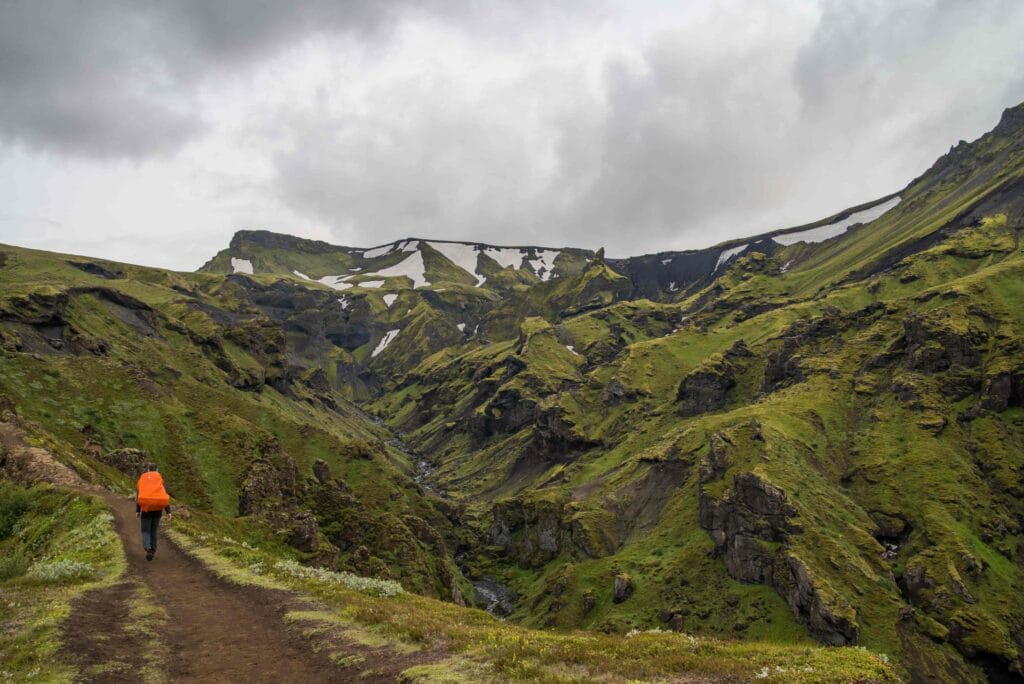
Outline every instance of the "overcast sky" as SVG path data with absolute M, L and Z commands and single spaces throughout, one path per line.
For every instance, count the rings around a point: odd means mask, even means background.
M 370 246 L 407 236 L 553 246 L 606 247 L 610 257 L 706 246 L 725 239 L 809 221 L 899 189 L 960 139 L 973 139 L 994 126 L 1003 108 L 1024 102 L 1024 1 L 911 0 L 866 2 L 822 0 L 693 2 L 394 1 L 122 0 L 0 0 L 0 242 L 190 270 L 224 247 L 238 228 L 261 228 L 356 246 Z

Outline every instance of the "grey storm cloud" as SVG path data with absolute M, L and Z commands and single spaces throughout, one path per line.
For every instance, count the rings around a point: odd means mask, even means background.
M 1024 99 L 1024 3 L 1013 0 L 905 0 L 806 0 L 776 4 L 749 0 L 664 3 L 505 2 L 481 3 L 441 0 L 260 2 L 252 0 L 91 0 L 0 0 L 0 151 L 11 164 L 25 164 L 39 178 L 80 168 L 106 177 L 88 189 L 114 187 L 128 173 L 140 190 L 146 181 L 122 160 L 153 171 L 153 183 L 207 184 L 176 204 L 175 222 L 195 218 L 194 232 L 220 241 L 238 227 L 264 227 L 285 232 L 307 231 L 348 244 L 376 244 L 408 235 L 525 244 L 606 246 L 614 256 L 703 245 L 826 215 L 900 188 L 955 142 L 992 128 L 1002 109 Z M 160 232 L 160 187 L 134 199 L 113 236 L 133 227 Z M 79 227 L 67 211 L 59 219 L 97 244 L 118 207 L 113 204 Z M 29 216 L 33 206 L 13 206 L 9 213 Z
M 1024 69 L 1024 3 L 994 2 L 986 6 L 943 1 L 898 3 L 826 2 L 807 33 L 789 31 L 786 25 L 799 20 L 778 8 L 753 13 L 757 30 L 730 32 L 742 16 L 724 11 L 713 23 L 713 40 L 701 39 L 708 25 L 661 30 L 642 51 L 642 65 L 612 58 L 605 66 L 598 93 L 550 73 L 524 79 L 519 87 L 464 109 L 438 91 L 407 89 L 399 112 L 376 107 L 371 118 L 335 117 L 315 125 L 298 116 L 283 124 L 299 141 L 275 157 L 281 199 L 335 227 L 336 235 L 445 235 L 465 239 L 607 246 L 617 255 L 699 244 L 814 219 L 895 190 L 922 171 L 959 137 L 979 134 L 994 125 L 1000 109 L 1024 99 L 1019 75 Z M 528 143 L 522 130 L 506 121 L 508 107 L 542 111 L 546 149 Z M 544 173 L 530 157 L 553 158 Z
M 100 157 L 141 157 L 172 152 L 206 131 L 207 121 L 196 99 L 196 90 L 211 72 L 245 68 L 248 61 L 262 58 L 313 33 L 336 32 L 371 38 L 388 30 L 403 5 L 370 0 L 320 1 L 297 3 L 232 0 L 169 0 L 165 2 L 120 0 L 5 0 L 0 7 L 0 136 L 29 146 L 78 155 Z

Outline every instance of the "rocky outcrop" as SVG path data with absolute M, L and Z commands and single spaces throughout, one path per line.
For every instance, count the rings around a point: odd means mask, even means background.
M 812 636 L 825 643 L 836 646 L 855 644 L 859 637 L 859 629 L 856 611 L 849 605 L 836 605 L 825 600 L 815 583 L 814 578 L 804 562 L 794 555 L 786 555 L 784 559 L 789 575 L 779 572 L 778 583 L 773 585 L 785 598 L 795 617 L 807 627 Z
M 123 473 L 132 477 L 138 477 L 145 469 L 150 460 L 146 453 L 140 450 L 131 448 L 122 448 L 103 453 L 99 456 L 101 461 Z
M 742 582 L 769 584 L 784 597 L 796 618 L 820 641 L 836 645 L 856 643 L 859 633 L 855 611 L 848 606 L 837 605 L 836 598 L 822 596 L 807 565 L 789 550 L 786 543 L 790 536 L 802 532 L 802 527 L 794 520 L 799 514 L 782 489 L 752 472 L 740 472 L 733 475 L 732 485 L 724 497 L 718 498 L 709 494 L 705 486 L 721 479 L 729 466 L 731 441 L 723 432 L 712 435 L 712 444 L 701 465 L 701 491 L 699 505 L 699 521 L 702 528 L 707 530 L 730 575 Z
M 613 586 L 613 602 L 617 604 L 625 601 L 635 592 L 635 583 L 633 579 L 629 574 L 621 573 L 615 576 Z
M 988 336 L 983 330 L 973 325 L 967 319 L 959 317 L 948 311 L 939 311 L 926 313 L 913 313 L 905 319 L 902 343 L 905 347 L 905 363 L 908 368 L 929 373 L 944 371 L 955 365 L 971 368 L 979 366 Z
M 598 443 L 588 438 L 572 420 L 562 406 L 555 405 L 544 408 L 538 412 L 535 420 L 534 443 L 534 453 L 542 457 L 556 460 L 565 458 L 574 453 L 596 446 Z
M 87 262 L 75 261 L 67 261 L 68 264 L 86 273 L 105 279 L 111 280 L 124 278 L 125 274 L 122 270 L 96 262 L 86 261 Z
M 312 467 L 313 474 L 317 481 L 324 484 L 330 481 L 331 475 L 329 464 L 321 459 L 316 459 L 313 464 Z
M 721 355 L 714 355 L 693 371 L 681 382 L 677 390 L 676 401 L 680 403 L 679 412 L 681 416 L 692 416 L 719 410 L 727 405 L 729 392 L 737 385 L 736 377 L 742 369 L 743 360 L 748 359 L 753 355 L 741 339 Z
M 524 396 L 520 390 L 515 388 L 509 388 L 500 391 L 481 409 L 474 413 L 469 423 L 469 431 L 474 444 L 478 446 L 497 434 L 510 434 L 536 422 L 539 412 L 537 402 L 531 398 Z
M 781 543 L 793 532 L 800 531 L 800 527 L 789 520 L 797 514 L 782 490 L 750 472 L 741 472 L 734 476 L 731 493 L 725 500 L 717 501 L 708 496 L 701 496 L 699 513 L 701 526 L 708 531 L 732 576 L 742 581 L 772 584 L 775 567 L 775 547 L 761 542 Z
M 982 386 L 979 407 L 988 411 L 1000 412 L 1012 407 L 1024 406 L 1024 366 L 1011 370 L 1001 370 L 993 372 L 985 376 Z
M 320 540 L 319 527 L 315 516 L 309 510 L 299 510 L 290 515 L 288 534 L 286 540 L 288 544 L 302 551 L 309 552 L 317 552 L 320 548 Z
M 767 355 L 762 390 L 767 393 L 803 381 L 805 372 L 801 365 L 801 351 L 808 346 L 820 345 L 833 339 L 845 328 L 851 324 L 851 320 L 843 316 L 840 310 L 834 307 L 825 307 L 819 316 L 798 320 L 785 329 Z M 869 307 L 852 315 L 852 320 L 863 323 L 870 319 L 878 312 L 876 308 Z
M 544 500 L 523 501 L 519 498 L 495 503 L 492 507 L 492 523 L 489 529 L 490 542 L 502 549 L 522 567 L 539 567 L 559 554 L 563 544 L 563 521 L 564 507 L 560 502 Z
M 614 406 L 621 403 L 635 400 L 637 396 L 637 392 L 623 384 L 618 378 L 612 378 L 605 387 L 602 396 L 602 400 L 605 405 Z

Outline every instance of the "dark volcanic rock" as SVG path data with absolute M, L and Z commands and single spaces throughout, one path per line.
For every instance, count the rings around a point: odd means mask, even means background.
M 302 510 L 291 515 L 290 526 L 286 542 L 290 545 L 302 551 L 309 552 L 317 552 L 320 547 L 319 528 L 316 518 L 310 511 Z
M 856 642 L 860 630 L 851 616 L 855 612 L 847 607 L 840 609 L 824 601 L 815 587 L 814 579 L 804 562 L 786 550 L 785 543 L 790 535 L 802 531 L 801 526 L 790 520 L 798 514 L 783 490 L 748 471 L 734 475 L 732 490 L 726 498 L 718 500 L 701 491 L 699 518 L 701 526 L 708 531 L 730 574 L 739 581 L 769 584 L 787 600 L 796 618 L 807 626 L 812 635 L 825 643 L 840 645 Z
M 736 386 L 736 377 L 742 362 L 753 355 L 741 339 L 720 356 L 713 356 L 683 379 L 678 388 L 676 399 L 680 404 L 679 413 L 683 416 L 692 416 L 723 409 L 727 404 L 729 391 Z
M 568 416 L 563 408 L 557 405 L 544 408 L 537 413 L 534 437 L 535 453 L 546 458 L 563 458 L 571 454 L 598 445 L 593 441 L 588 439 Z
M 82 262 L 70 261 L 66 263 L 86 273 L 106 279 L 117 279 L 124 278 L 124 272 L 120 270 L 109 268 L 101 264 L 94 262 Z
M 603 402 L 607 405 L 613 406 L 626 401 L 631 401 L 635 399 L 637 395 L 635 391 L 628 388 L 617 378 L 613 378 L 606 386 L 602 396 Z
M 124 448 L 110 451 L 103 454 L 100 458 L 101 461 L 130 476 L 135 477 L 141 474 L 150 461 L 146 453 L 140 450 L 131 448 Z
M 709 366 L 705 366 L 693 372 L 683 380 L 677 392 L 677 399 L 680 403 L 680 414 L 684 416 L 697 415 L 721 409 L 726 405 L 728 391 L 737 384 L 730 365 L 724 364 L 715 364 Z
M 972 368 L 980 365 L 983 351 L 982 347 L 988 338 L 987 334 L 964 319 L 957 318 L 947 311 L 941 311 L 924 314 L 911 314 L 904 322 L 904 341 L 906 348 L 906 364 L 908 368 L 932 373 L 949 369 L 953 364 Z
M 327 483 L 331 478 L 330 465 L 321 459 L 316 459 L 312 465 L 312 469 L 314 476 L 320 484 Z
M 503 549 L 523 567 L 539 567 L 556 556 L 562 548 L 563 526 L 562 520 L 564 511 L 562 504 L 547 500 L 527 501 L 514 499 L 495 503 L 492 507 L 493 521 L 489 531 L 492 543 Z
M 500 391 L 482 410 L 474 414 L 469 425 L 470 432 L 475 444 L 480 445 L 493 435 L 513 433 L 532 423 L 536 422 L 539 412 L 536 402 L 532 399 L 523 397 L 519 390 L 513 388 Z
M 632 595 L 635 590 L 635 583 L 631 576 L 627 574 L 621 573 L 614 578 L 613 591 L 613 603 L 622 603 Z
M 715 432 L 710 439 L 710 446 L 707 453 L 700 463 L 700 480 L 703 484 L 721 479 L 731 464 L 731 460 L 729 456 L 729 451 L 733 444 L 729 436 L 723 432 Z

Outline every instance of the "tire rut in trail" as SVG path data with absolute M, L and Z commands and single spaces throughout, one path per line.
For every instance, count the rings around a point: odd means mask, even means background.
M 74 664 L 81 674 L 77 681 L 100 683 L 112 683 L 135 679 L 160 657 L 162 653 L 158 643 L 144 630 L 148 625 L 135 623 L 139 616 L 133 615 L 132 604 L 140 598 L 138 581 L 125 579 L 112 586 L 87 592 L 72 603 L 71 615 L 63 625 L 61 657 Z M 104 629 L 97 629 L 97 625 L 103 625 Z

